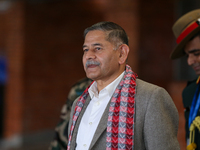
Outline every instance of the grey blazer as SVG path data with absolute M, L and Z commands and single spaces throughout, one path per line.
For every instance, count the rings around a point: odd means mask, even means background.
M 179 119 L 177 110 L 171 98 L 167 92 L 162 88 L 152 84 L 146 82 L 136 78 L 136 90 L 135 105 L 136 109 L 135 116 L 136 117 L 135 121 L 134 130 L 134 150 L 180 150 L 179 144 L 177 138 L 178 125 Z M 93 138 L 89 150 L 106 150 L 106 132 L 109 107 L 109 104 L 108 104 L 98 126 Z M 91 99 L 89 95 L 77 120 L 73 133 L 71 143 L 70 150 L 74 150 L 76 146 L 76 138 L 79 125 L 82 117 Z M 73 115 L 76 102 L 78 101 L 78 97 L 73 104 L 70 118 L 69 127 L 69 131 L 71 126 L 72 121 L 71 119 Z

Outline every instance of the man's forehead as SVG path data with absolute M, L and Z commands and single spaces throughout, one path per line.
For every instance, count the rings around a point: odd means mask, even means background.
M 200 40 L 199 36 L 194 37 L 192 40 L 191 40 L 187 42 L 184 48 L 184 51 L 189 54 L 190 53 L 194 53 L 200 50 Z

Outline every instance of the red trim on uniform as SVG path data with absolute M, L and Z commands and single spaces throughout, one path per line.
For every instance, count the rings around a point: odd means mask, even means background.
M 193 23 L 182 32 L 179 36 L 176 41 L 178 45 L 189 33 L 190 33 L 200 25 L 196 22 L 195 22 Z

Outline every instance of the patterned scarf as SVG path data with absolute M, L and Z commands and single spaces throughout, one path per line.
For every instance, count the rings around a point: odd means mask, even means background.
M 134 117 L 135 111 L 135 95 L 136 79 L 137 75 L 132 71 L 130 66 L 126 65 L 126 68 L 125 73 L 123 79 L 117 87 L 115 91 L 111 100 L 108 117 L 107 126 L 107 139 L 106 150 L 133 150 L 134 144 L 134 121 L 135 115 Z M 67 150 L 70 150 L 70 147 L 72 135 L 75 125 L 77 119 L 82 109 L 88 95 L 88 89 L 90 86 L 83 92 L 76 104 L 69 136 L 68 145 Z

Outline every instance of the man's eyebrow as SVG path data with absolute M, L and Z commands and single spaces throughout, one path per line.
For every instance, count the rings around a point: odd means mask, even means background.
M 100 43 L 95 43 L 93 44 L 91 45 L 93 46 L 104 46 Z
M 83 45 L 83 48 L 88 47 L 85 45 Z
M 187 53 L 194 53 L 200 51 L 200 49 L 194 49 L 192 50 L 191 50 Z
M 92 44 L 92 46 L 103 46 L 103 44 L 99 43 L 96 43 Z M 87 45 L 83 45 L 83 48 L 87 47 Z

